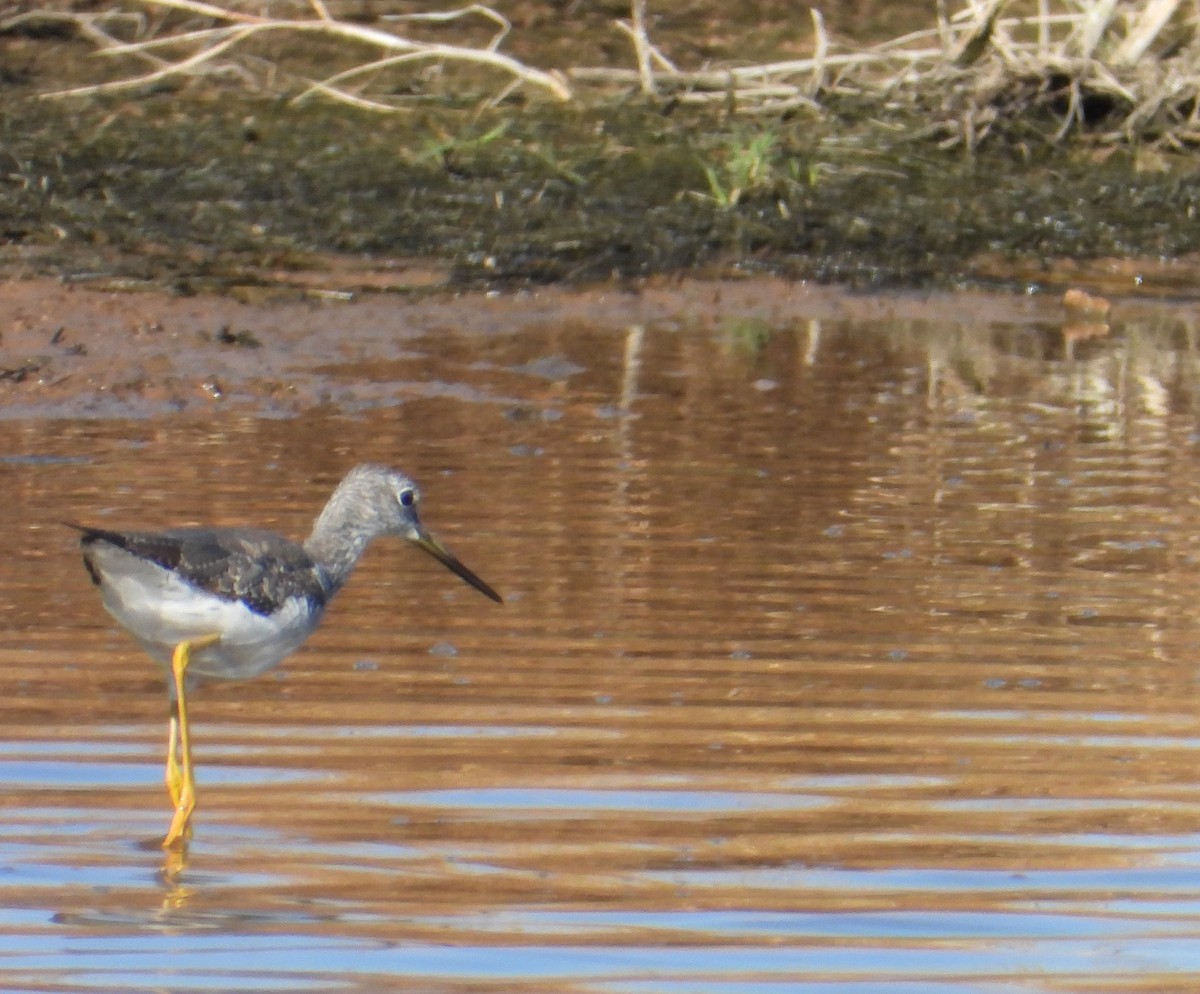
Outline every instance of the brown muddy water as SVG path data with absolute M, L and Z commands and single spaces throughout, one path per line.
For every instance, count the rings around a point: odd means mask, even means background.
M 1200 364 L 1196 307 L 1119 301 L 1109 324 L 1080 325 L 1045 297 L 854 298 L 779 283 L 403 302 L 387 297 L 271 305 L 7 287 L 0 404 L 0 473 L 9 551 L 0 561 L 0 981 L 3 991 L 587 992 L 591 994 L 965 994 L 1193 990 L 1200 958 L 1200 702 L 1197 684 Z M 508 601 L 494 606 L 421 555 L 383 541 L 374 546 L 310 643 L 274 675 L 201 688 L 191 704 L 201 801 L 187 857 L 163 857 L 165 702 L 160 674 L 103 612 L 61 519 L 139 526 L 254 522 L 300 537 L 343 471 L 365 459 L 400 465 L 424 484 L 426 521 Z

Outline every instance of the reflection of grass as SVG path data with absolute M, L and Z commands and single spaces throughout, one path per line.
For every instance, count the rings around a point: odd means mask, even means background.
M 753 317 L 736 317 L 723 322 L 721 329 L 721 338 L 729 352 L 744 355 L 751 358 L 757 357 L 765 348 L 771 339 L 773 333 L 772 326 L 764 319 Z

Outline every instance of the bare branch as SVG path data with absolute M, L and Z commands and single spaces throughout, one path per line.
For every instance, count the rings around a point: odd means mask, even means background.
M 646 0 L 631 0 L 631 20 L 615 22 L 633 45 L 636 70 L 584 66 L 567 72 L 577 84 L 639 86 L 642 92 L 700 104 L 728 101 L 741 113 L 760 112 L 796 100 L 800 106 L 817 93 L 883 98 L 892 106 L 901 100 L 925 114 L 936 100 L 945 118 L 931 125 L 932 131 L 957 133 L 969 148 L 1001 119 L 1036 101 L 1045 104 L 1045 83 L 1067 97 L 1059 135 L 1085 122 L 1084 107 L 1088 94 L 1102 94 L 1114 98 L 1129 127 L 1159 117 L 1159 135 L 1186 128 L 1195 134 L 1200 95 L 1200 78 L 1181 73 L 1182 59 L 1160 61 L 1151 53 L 1156 44 L 1170 52 L 1186 44 L 1188 53 L 1200 49 L 1196 5 L 1177 0 L 1039 0 L 1029 5 L 1000 0 L 937 0 L 934 25 L 857 51 L 829 39 L 819 13 L 813 9 L 813 57 L 759 64 L 681 70 L 671 65 L 669 75 L 655 74 L 653 60 L 656 53 L 646 28 Z M 1169 25 L 1179 23 L 1182 33 L 1164 38 Z
M 631 20 L 628 24 L 618 20 L 616 23 L 618 27 L 631 37 L 634 48 L 637 69 L 643 93 L 652 94 L 656 92 L 651 56 L 651 48 L 645 24 L 646 0 L 631 0 Z
M 510 32 L 512 27 L 511 22 L 495 9 L 476 3 L 456 10 L 440 12 L 417 12 L 399 15 L 385 15 L 382 19 L 389 22 L 402 21 L 447 22 L 460 19 L 472 15 L 478 15 L 497 23 L 498 31 L 488 46 L 488 50 L 495 50 Z
M 44 94 L 48 98 L 82 96 L 145 86 L 176 75 L 188 75 L 213 66 L 214 62 L 248 39 L 268 33 L 316 34 L 366 45 L 399 55 L 387 55 L 340 74 L 344 80 L 407 62 L 433 60 L 477 65 L 501 71 L 511 77 L 516 84 L 537 86 L 561 101 L 570 100 L 571 92 L 559 75 L 527 66 L 520 61 L 497 50 L 511 26 L 505 17 L 478 3 L 452 12 L 406 15 L 407 20 L 452 20 L 476 13 L 495 22 L 499 30 L 485 49 L 419 41 L 386 30 L 332 18 L 322 0 L 308 0 L 316 16 L 310 19 L 273 19 L 226 9 L 198 0 L 139 0 L 147 6 L 177 10 L 223 22 L 219 26 L 164 34 L 159 37 L 123 43 L 96 28 L 93 15 L 66 14 L 97 47 L 99 53 L 109 57 L 134 56 L 155 59 L 156 69 L 146 74 Z M 317 91 L 345 102 L 380 109 L 388 104 L 339 92 L 332 81 L 310 85 L 301 98 Z M 192 48 L 191 54 L 165 61 L 151 55 L 154 50 Z
M 268 19 L 255 15 L 232 10 L 195 0 L 141 0 L 149 6 L 175 9 L 211 18 L 242 23 L 260 23 Z
M 173 75 L 185 74 L 204 63 L 210 61 L 240 41 L 250 29 L 244 28 L 228 32 L 228 37 L 206 48 L 189 58 L 166 64 L 156 71 L 139 76 L 117 81 L 71 88 L 44 96 L 61 97 L 79 96 L 140 87 L 151 85 Z
M 969 148 L 1025 105 L 1048 106 L 1052 89 L 1062 134 L 1084 123 L 1091 95 L 1102 94 L 1114 104 L 1123 130 L 1145 129 L 1159 136 L 1195 135 L 1200 101 L 1200 76 L 1187 72 L 1200 48 L 1199 0 L 1032 0 L 936 0 L 934 25 L 863 49 L 831 39 L 819 11 L 812 9 L 812 56 L 751 65 L 709 65 L 681 70 L 651 41 L 651 0 L 630 0 L 628 19 L 613 22 L 632 45 L 634 68 L 580 67 L 561 72 L 536 69 L 500 50 L 513 27 L 504 15 L 480 2 L 456 8 L 383 17 L 382 26 L 338 19 L 330 13 L 331 0 L 310 0 L 290 6 L 295 17 L 276 18 L 222 6 L 230 0 L 120 0 L 126 5 L 187 16 L 158 18 L 126 12 L 26 12 L 0 18 L 0 30 L 14 30 L 43 21 L 69 24 L 107 60 L 133 58 L 144 64 L 124 78 L 51 93 L 47 97 L 79 96 L 146 86 L 171 78 L 253 65 L 253 53 L 239 50 L 267 35 L 317 36 L 368 51 L 348 69 L 344 60 L 322 80 L 293 76 L 300 102 L 317 95 L 372 112 L 397 108 L 401 99 L 379 96 L 380 74 L 410 71 L 429 61 L 485 69 L 502 75 L 490 98 L 498 102 L 518 87 L 532 87 L 564 101 L 574 98 L 566 78 L 582 86 L 636 88 L 643 94 L 703 105 L 724 102 L 740 113 L 767 113 L 793 107 L 815 107 L 814 98 L 839 94 L 880 100 L 890 108 L 906 105 L 932 118 L 929 132 Z M 402 24 L 448 24 L 468 18 L 482 19 L 496 28 L 483 47 L 424 41 L 404 33 Z M 1155 49 L 1178 57 L 1157 59 Z

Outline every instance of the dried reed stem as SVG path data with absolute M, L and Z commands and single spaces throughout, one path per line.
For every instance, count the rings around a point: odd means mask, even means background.
M 434 61 L 472 64 L 502 71 L 517 83 L 537 86 L 562 102 L 571 99 L 571 90 L 558 74 L 538 70 L 498 51 L 499 43 L 510 28 L 508 20 L 489 7 L 475 3 L 455 11 L 406 15 L 405 20 L 451 20 L 475 14 L 484 16 L 498 24 L 499 31 L 485 48 L 417 41 L 392 31 L 334 19 L 321 0 L 308 0 L 315 16 L 310 19 L 277 19 L 236 11 L 197 0 L 138 0 L 145 6 L 179 11 L 217 21 L 218 26 L 176 32 L 133 42 L 123 42 L 105 30 L 106 15 L 62 14 L 55 18 L 74 22 L 85 37 L 96 45 L 98 54 L 110 57 L 153 57 L 156 67 L 153 71 L 116 80 L 58 90 L 44 95 L 49 98 L 77 97 L 146 86 L 173 76 L 194 74 L 204 68 L 212 68 L 219 58 L 251 38 L 270 33 L 315 34 L 370 46 L 390 54 L 311 85 L 300 97 L 317 92 L 352 105 L 394 110 L 388 103 L 370 100 L 340 88 L 339 82 L 413 61 Z M 177 50 L 182 47 L 193 50 L 187 55 L 163 60 L 154 54 L 159 50 Z
M 203 0 L 123 0 L 154 10 L 177 12 L 212 22 L 210 26 L 165 28 L 146 38 L 149 22 L 143 15 L 119 11 L 92 13 L 28 12 L 0 19 L 0 30 L 38 19 L 68 21 L 105 57 L 142 59 L 149 71 L 106 82 L 61 90 L 46 96 L 78 96 L 143 86 L 174 76 L 229 68 L 236 49 L 253 38 L 274 33 L 320 36 L 376 49 L 378 56 L 305 85 L 297 100 L 317 94 L 363 109 L 392 110 L 396 104 L 364 92 L 373 75 L 428 61 L 473 65 L 506 74 L 509 81 L 492 98 L 498 101 L 518 86 L 533 86 L 564 102 L 574 96 L 566 81 L 600 87 L 633 87 L 648 96 L 705 104 L 721 101 L 743 113 L 816 105 L 840 94 L 884 100 L 893 108 L 905 102 L 937 118 L 930 126 L 957 133 L 970 148 L 999 120 L 1038 102 L 1060 108 L 1061 135 L 1083 119 L 1088 96 L 1101 95 L 1114 102 L 1127 135 L 1144 128 L 1156 135 L 1195 136 L 1200 119 L 1200 0 L 1031 0 L 1023 5 L 1007 0 L 937 0 L 935 25 L 862 50 L 833 42 L 818 11 L 812 10 L 813 56 L 758 64 L 679 69 L 650 39 L 649 0 L 630 0 L 629 17 L 614 24 L 631 41 L 634 68 L 578 67 L 562 73 L 537 70 L 499 51 L 511 23 L 493 8 L 475 2 L 454 10 L 385 17 L 384 21 L 451 21 L 471 16 L 489 19 L 497 29 L 485 47 L 423 42 L 394 31 L 333 18 L 324 0 L 307 0 L 308 17 L 280 19 L 234 10 Z

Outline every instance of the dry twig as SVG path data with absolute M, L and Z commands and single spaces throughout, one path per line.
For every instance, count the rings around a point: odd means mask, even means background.
M 1200 16 L 1181 0 L 1031 0 L 1023 6 L 1009 0 L 962 0 L 951 13 L 949 0 L 938 0 L 935 26 L 863 50 L 832 44 L 815 9 L 813 57 L 763 64 L 684 70 L 671 63 L 648 39 L 644 0 L 633 0 L 631 19 L 616 24 L 633 42 L 636 68 L 588 67 L 568 70 L 569 78 L 584 86 L 636 86 L 641 92 L 699 104 L 722 102 L 743 112 L 774 111 L 799 105 L 816 106 L 840 95 L 907 101 L 915 108 L 941 105 L 945 117 L 936 125 L 971 146 L 1003 117 L 1017 114 L 1031 103 L 1044 102 L 1051 90 L 1065 105 L 1057 138 L 1083 120 L 1086 99 L 1101 95 L 1125 110 L 1122 130 L 1130 135 L 1156 121 L 1169 131 L 1173 123 L 1194 135 L 1200 115 L 1200 72 L 1189 69 L 1200 61 Z
M 0 30 L 25 20 L 48 17 L 75 24 L 82 35 L 97 46 L 97 53 L 110 58 L 135 57 L 152 63 L 152 71 L 111 81 L 69 88 L 44 95 L 50 98 L 74 97 L 148 86 L 170 77 L 193 75 L 220 65 L 221 58 L 248 40 L 269 34 L 317 35 L 368 46 L 383 52 L 383 56 L 311 84 L 297 99 L 316 93 L 359 107 L 394 111 L 396 105 L 348 91 L 344 83 L 391 67 L 420 62 L 459 63 L 491 68 L 507 74 L 515 84 L 536 86 L 563 102 L 571 98 L 571 91 L 559 75 L 535 69 L 497 50 L 510 28 L 509 22 L 493 9 L 477 3 L 449 12 L 407 15 L 404 20 L 448 21 L 478 14 L 492 21 L 499 27 L 491 42 L 483 48 L 419 41 L 392 31 L 335 19 L 321 0 L 309 0 L 314 17 L 281 19 L 241 12 L 197 0 L 137 0 L 147 7 L 180 12 L 216 22 L 211 26 L 188 30 L 167 31 L 157 36 L 124 42 L 112 32 L 115 26 L 128 22 L 129 14 L 31 13 L 0 23 Z M 185 55 L 159 56 L 160 52 L 182 51 Z M 137 35 L 144 33 L 145 20 L 140 20 Z
M 150 85 L 163 79 L 247 65 L 237 51 L 253 39 L 271 34 L 314 35 L 373 49 L 378 55 L 306 84 L 296 100 L 318 94 L 359 108 L 393 111 L 397 105 L 369 88 L 380 73 L 427 63 L 471 65 L 503 73 L 509 80 L 492 99 L 499 100 L 516 87 L 533 86 L 563 101 L 573 98 L 566 78 L 585 88 L 633 88 L 645 96 L 751 112 L 777 112 L 799 106 L 818 108 L 841 96 L 876 100 L 892 108 L 905 105 L 932 118 L 929 129 L 972 148 L 995 125 L 1038 104 L 1059 114 L 1059 137 L 1081 122 L 1100 97 L 1117 134 L 1194 140 L 1200 121 L 1200 29 L 1195 0 L 938 0 L 935 25 L 865 49 L 836 44 L 827 34 L 820 14 L 813 9 L 813 56 L 760 64 L 679 68 L 650 38 L 647 0 L 630 0 L 630 17 L 614 24 L 632 43 L 634 68 L 582 67 L 560 73 L 537 70 L 499 51 L 511 25 L 499 12 L 476 2 L 454 10 L 388 17 L 389 30 L 336 19 L 322 0 L 306 0 L 308 17 L 271 18 L 200 0 L 123 0 L 170 15 L 152 29 L 146 15 L 125 10 L 95 13 L 30 12 L 0 19 L 0 30 L 39 18 L 68 21 L 108 59 L 140 59 L 147 71 L 47 95 L 61 98 Z M 497 29 L 483 48 L 419 41 L 389 28 L 399 22 L 448 22 L 468 17 L 489 19 Z

